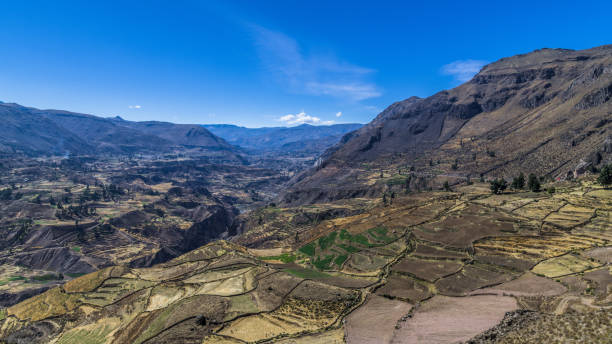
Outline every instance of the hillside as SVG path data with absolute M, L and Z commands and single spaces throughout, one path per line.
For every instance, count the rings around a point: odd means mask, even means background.
M 7 153 L 12 153 L 21 152 L 31 155 L 63 155 L 68 153 L 85 154 L 93 152 L 95 148 L 73 133 L 57 125 L 52 121 L 33 114 L 24 108 L 13 104 L 8 104 L 0 103 L 0 115 L 2 119 L 0 123 L 0 152 Z
M 612 159 L 612 73 L 612 45 L 585 50 L 543 49 L 526 54 L 505 58 L 485 66 L 472 80 L 450 90 L 442 91 L 427 98 L 412 97 L 391 105 L 366 126 L 344 137 L 341 144 L 326 152 L 324 162 L 317 168 L 301 176 L 285 198 L 285 202 L 305 202 L 362 195 L 374 184 L 373 177 L 379 175 L 400 175 L 403 169 L 422 179 L 421 184 L 436 187 L 431 178 L 437 176 L 453 176 L 458 178 L 499 177 L 509 178 L 521 172 L 562 180 L 580 164 L 598 166 Z
M 276 152 L 291 153 L 314 154 L 319 155 L 328 148 L 339 142 L 340 138 L 347 133 L 362 127 L 362 124 L 341 124 L 316 126 L 305 124 L 293 127 L 273 127 L 249 128 L 232 125 L 221 124 L 202 125 L 216 135 L 224 139 L 228 142 L 232 144 L 254 152 Z
M 22 153 L 30 155 L 98 154 L 169 153 L 190 149 L 204 155 L 219 151 L 225 152 L 225 159 L 240 161 L 234 148 L 222 139 L 217 137 L 204 128 L 198 125 L 175 124 L 166 122 L 134 122 L 113 118 L 106 118 L 90 115 L 57 110 L 41 110 L 14 104 L 0 103 L 0 110 L 4 118 L 9 119 L 0 123 L 0 145 L 6 153 Z
M 427 192 L 398 196 L 389 205 L 370 200 L 368 205 L 335 203 L 293 208 L 267 208 L 254 215 L 256 227 L 237 240 L 265 239 L 277 247 L 249 249 L 224 241 L 214 242 L 156 266 L 145 268 L 111 266 L 78 278 L 0 311 L 0 340 L 9 343 L 273 343 L 451 343 L 470 341 L 474 343 L 549 343 L 562 338 L 583 343 L 605 343 L 612 332 L 610 321 L 610 239 L 611 192 L 588 180 L 558 183 L 556 194 L 519 191 L 492 196 L 485 182 L 459 187 L 452 192 Z M 316 211 L 353 206 L 362 208 L 358 215 L 320 220 L 312 217 Z M 24 282 L 13 278 L 6 281 L 9 286 Z

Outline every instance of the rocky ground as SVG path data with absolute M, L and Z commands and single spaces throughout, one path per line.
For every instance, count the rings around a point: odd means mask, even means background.
M 12 157 L 1 159 L 0 212 L 0 305 L 9 306 L 76 277 L 113 265 L 143 267 L 163 262 L 217 239 L 236 234 L 236 218 L 240 212 L 267 203 L 278 191 L 278 187 L 289 177 L 282 177 L 292 165 L 279 166 L 271 164 L 276 169 L 264 168 L 255 161 L 251 164 L 215 163 L 204 157 L 181 157 L 169 155 L 161 157 L 62 158 L 18 159 Z
M 316 343 L 424 343 L 487 342 L 516 343 L 565 339 L 576 342 L 604 342 L 612 335 L 611 310 L 612 192 L 587 179 L 556 184 L 556 193 L 515 190 L 493 196 L 485 183 L 457 185 L 450 191 L 435 191 L 397 195 L 386 203 L 375 199 L 285 209 L 273 207 L 251 213 L 254 218 L 235 242 L 250 236 L 261 239 L 262 229 L 274 240 L 265 248 L 247 248 L 221 240 L 151 268 L 115 267 L 85 275 L 4 310 L 1 334 L 6 343 L 31 342 L 80 343 L 234 343 L 257 342 Z M 286 221 L 299 221 L 298 231 L 292 232 Z M 324 215 L 315 218 L 316 208 Z

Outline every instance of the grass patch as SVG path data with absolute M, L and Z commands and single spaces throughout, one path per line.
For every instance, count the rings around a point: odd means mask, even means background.
M 354 236 L 353 236 L 350 241 L 369 247 L 370 245 L 370 243 L 368 239 L 362 234 L 358 234 Z
M 72 247 L 72 250 L 75 252 L 80 253 L 81 251 L 81 247 L 77 246 L 73 246 L 75 247 Z
M 43 283 L 51 281 L 59 280 L 63 279 L 63 276 L 54 274 L 52 273 L 51 273 L 43 275 L 30 277 L 32 278 L 30 279 L 35 282 Z
M 348 257 L 348 255 L 344 254 L 336 257 L 334 261 L 335 264 L 340 267 L 346 261 Z
M 353 246 L 344 244 L 337 244 L 337 246 L 341 248 L 347 252 L 351 253 L 355 253 L 360 251 L 361 250 Z
M 284 269 L 283 271 L 300 278 L 307 279 L 312 279 L 325 278 L 330 277 L 330 275 L 323 272 L 318 271 L 309 269 Z
M 299 247 L 299 251 L 307 255 L 308 256 L 314 256 L 315 252 L 315 243 L 313 242 L 310 243 L 305 245 L 300 248 Z
M 386 182 L 386 184 L 390 186 L 397 185 L 404 185 L 406 182 L 407 177 L 398 175 L 388 179 Z
M 352 237 L 350 233 L 345 229 L 342 229 L 340 232 L 340 239 L 345 240 L 350 240 L 351 236 Z
M 0 286 L 5 285 L 11 282 L 21 280 L 26 280 L 26 278 L 22 276 L 12 276 L 6 279 L 7 280 L 0 281 Z
M 395 239 L 386 235 L 388 231 L 387 228 L 381 227 L 376 227 L 368 230 L 369 235 L 372 236 L 375 240 L 384 242 L 386 244 L 390 243 Z
M 278 260 L 284 263 L 291 263 L 295 262 L 297 258 L 294 254 L 290 253 L 283 253 L 283 254 L 276 256 L 264 256 L 259 258 L 262 260 Z
M 325 250 L 329 247 L 334 243 L 337 236 L 337 232 L 333 232 L 326 236 L 322 237 L 318 239 L 318 243 L 321 250 Z
M 75 278 L 88 274 L 86 273 L 65 273 L 65 275 L 71 278 Z
M 312 262 L 315 267 L 320 270 L 325 270 L 330 268 L 330 264 L 331 264 L 334 258 L 334 257 L 333 253 L 332 255 L 327 255 L 323 260 L 322 258 L 318 257 Z

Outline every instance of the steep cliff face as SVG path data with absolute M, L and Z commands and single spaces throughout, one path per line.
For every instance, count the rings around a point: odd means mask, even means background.
M 604 143 L 610 134 L 612 125 L 612 45 L 580 51 L 557 49 L 544 49 L 499 60 L 484 67 L 472 80 L 453 89 L 443 91 L 424 99 L 413 97 L 393 104 L 381 113 L 369 124 L 345 137 L 340 144 L 328 151 L 320 167 L 301 175 L 285 200 L 300 202 L 300 198 L 292 192 L 311 193 L 313 189 L 347 188 L 347 176 L 373 172 L 371 170 L 411 166 L 418 172 L 441 174 L 498 176 L 507 177 L 520 171 L 555 177 L 564 176 L 582 160 L 609 160 Z

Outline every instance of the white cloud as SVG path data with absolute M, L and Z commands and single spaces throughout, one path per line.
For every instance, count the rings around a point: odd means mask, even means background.
M 488 62 L 481 60 L 460 60 L 449 63 L 443 66 L 441 70 L 442 74 L 446 75 L 450 75 L 454 77 L 457 81 L 461 82 L 465 82 L 469 81 L 472 77 L 480 71 L 480 69 Z
M 335 116 L 337 117 L 341 117 L 342 116 L 342 112 L 337 112 Z
M 323 121 L 318 117 L 308 115 L 303 111 L 297 114 L 288 114 L 277 119 L 287 125 L 299 125 L 303 124 L 320 125 L 329 125 L 334 124 L 334 121 Z
M 128 108 L 131 109 L 140 109 L 143 107 L 140 105 L 129 105 Z
M 305 89 L 308 90 L 311 94 L 320 95 L 329 95 L 344 98 L 348 98 L 357 101 L 363 100 L 380 96 L 381 94 L 373 85 L 369 84 L 347 83 L 338 83 L 332 82 L 328 83 L 310 82 L 305 85 Z
M 299 44 L 292 38 L 282 33 L 264 28 L 253 24 L 251 28 L 254 35 L 255 43 L 261 60 L 266 69 L 272 73 L 280 83 L 287 87 L 291 92 L 304 94 L 329 96 L 354 101 L 358 101 L 380 96 L 381 93 L 376 85 L 367 79 L 375 70 L 354 65 L 338 59 L 332 55 L 321 55 L 304 53 Z

